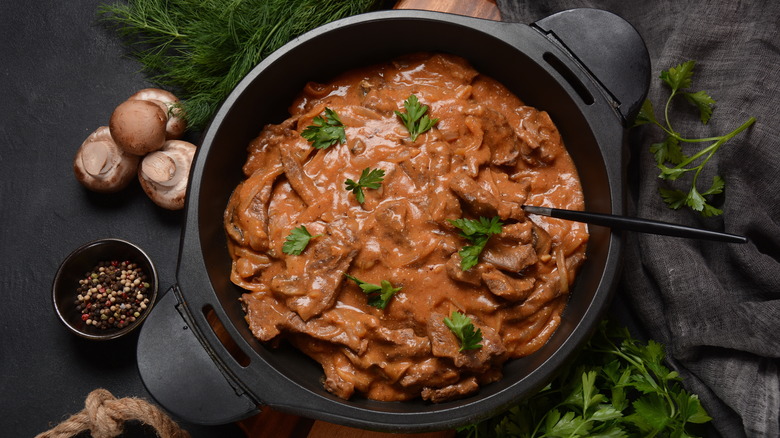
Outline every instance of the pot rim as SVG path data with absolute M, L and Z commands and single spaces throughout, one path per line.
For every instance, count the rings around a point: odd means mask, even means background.
M 394 26 L 401 28 L 417 25 L 440 26 L 484 37 L 539 63 L 548 63 L 543 67 L 577 105 L 577 109 L 588 123 L 602 156 L 610 190 L 607 202 L 595 206 L 603 212 L 621 214 L 623 207 L 622 172 L 622 142 L 625 125 L 610 96 L 579 62 L 563 49 L 542 28 L 515 23 L 503 23 L 435 12 L 394 10 L 363 14 L 336 21 L 301 36 L 268 57 L 252 70 L 230 95 L 216 115 L 195 158 L 187 199 L 185 227 L 180 248 L 178 284 L 165 296 L 167 307 L 161 301 L 143 327 L 138 346 L 139 371 L 148 390 L 163 406 L 188 421 L 204 424 L 219 424 L 257 413 L 257 405 L 270 405 L 276 409 L 355 427 L 396 432 L 427 431 L 464 425 L 496 413 L 542 387 L 591 334 L 611 299 L 617 278 L 621 249 L 620 234 L 602 231 L 598 243 L 604 247 L 604 270 L 593 274 L 598 285 L 591 300 L 583 305 L 580 318 L 563 323 L 554 336 L 555 352 L 544 358 L 535 358 L 539 365 L 524 376 L 465 399 L 433 405 L 420 402 L 376 402 L 361 400 L 345 401 L 301 381 L 275 365 L 276 357 L 246 337 L 246 327 L 236 327 L 227 306 L 220 302 L 213 285 L 228 287 L 204 245 L 220 231 L 210 215 L 221 200 L 214 200 L 213 188 L 203 186 L 204 174 L 213 175 L 221 163 L 217 163 L 220 138 L 232 128 L 225 122 L 242 110 L 258 82 L 263 80 L 303 48 L 315 46 L 329 36 L 371 26 Z M 155 330 L 172 327 L 162 321 L 171 318 L 184 323 L 196 340 L 195 344 L 206 352 L 204 365 L 216 366 L 225 380 L 226 400 L 235 397 L 234 403 L 227 401 L 214 409 L 207 400 L 184 400 L 180 388 L 194 383 L 178 375 L 152 354 L 172 347 Z M 242 353 L 250 357 L 251 365 L 243 366 L 225 347 L 204 313 L 209 308 Z M 545 53 L 552 53 L 565 69 L 564 73 L 544 60 Z M 582 102 L 582 90 L 576 87 L 583 87 L 594 98 L 592 103 Z M 588 10 L 606 14 L 605 19 L 622 20 L 604 11 Z M 579 85 L 572 85 L 567 75 L 573 75 Z M 213 408 L 211 415 L 203 415 L 203 409 Z M 544 27 L 554 29 L 554 23 L 547 21 Z

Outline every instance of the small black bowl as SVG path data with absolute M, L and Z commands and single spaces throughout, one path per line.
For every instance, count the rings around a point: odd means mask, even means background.
M 153 263 L 147 254 L 139 247 L 125 240 L 109 238 L 97 240 L 87 243 L 73 251 L 61 264 L 54 278 L 52 289 L 53 304 L 55 311 L 62 322 L 70 331 L 83 338 L 94 340 L 103 340 L 116 339 L 129 333 L 141 325 L 156 301 L 158 289 L 158 279 L 156 270 Z M 146 280 L 150 285 L 146 296 L 149 300 L 147 307 L 135 321 L 121 328 L 109 328 L 103 329 L 85 324 L 76 303 L 78 295 L 79 281 L 99 263 L 109 261 L 129 261 L 138 265 L 146 276 Z

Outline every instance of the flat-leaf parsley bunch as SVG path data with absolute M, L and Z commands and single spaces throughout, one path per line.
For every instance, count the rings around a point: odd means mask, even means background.
M 650 150 L 653 154 L 660 172 L 659 178 L 672 181 L 676 180 L 687 173 L 692 172 L 691 185 L 687 191 L 676 189 L 660 188 L 659 191 L 664 201 L 670 208 L 677 209 L 685 205 L 707 217 L 723 214 L 721 210 L 708 203 L 707 197 L 722 193 L 725 186 L 724 180 L 716 175 L 708 189 L 700 191 L 697 184 L 703 168 L 722 145 L 754 123 L 756 118 L 751 117 L 735 130 L 723 136 L 700 138 L 687 138 L 675 130 L 670 122 L 669 111 L 671 103 L 675 97 L 682 96 L 698 109 L 701 122 L 706 125 L 712 116 L 715 100 L 704 91 L 691 92 L 685 91 L 691 87 L 695 61 L 691 60 L 661 72 L 660 78 L 672 90 L 664 108 L 664 119 L 662 124 L 655 116 L 653 105 L 649 100 L 645 100 L 634 125 L 653 124 L 661 128 L 667 135 L 664 141 L 652 145 Z M 692 155 L 686 155 L 680 143 L 702 143 L 711 143 Z
M 686 392 L 680 384 L 681 378 L 663 364 L 665 355 L 663 345 L 651 340 L 644 344 L 632 338 L 626 328 L 620 328 L 603 321 L 597 332 L 575 359 L 566 366 L 550 384 L 535 395 L 493 418 L 459 429 L 458 436 L 464 438 L 530 438 L 553 437 L 567 438 L 586 437 L 693 437 L 692 426 L 705 423 L 711 420 L 701 405 L 697 396 Z

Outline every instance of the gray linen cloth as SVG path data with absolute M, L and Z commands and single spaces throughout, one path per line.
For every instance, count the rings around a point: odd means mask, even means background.
M 706 90 L 717 102 L 710 124 L 701 125 L 694 108 L 683 102 L 671 110 L 675 129 L 691 138 L 726 134 L 754 115 L 758 122 L 721 148 L 700 178 L 700 188 L 705 191 L 716 173 L 726 180 L 726 190 L 722 200 L 723 216 L 707 219 L 689 210 L 672 210 L 666 207 L 658 193 L 659 186 L 667 184 L 657 178 L 658 171 L 648 148 L 664 138 L 659 128 L 649 125 L 631 130 L 629 145 L 631 151 L 628 214 L 744 235 L 751 239 L 748 244 L 725 244 L 629 233 L 620 294 L 646 335 L 666 345 L 670 365 L 682 375 L 686 389 L 697 394 L 713 419 L 714 433 L 726 437 L 780 437 L 780 95 L 780 2 L 772 1 L 595 1 L 539 1 L 497 0 L 504 21 L 529 23 L 561 10 L 582 7 L 593 7 L 611 11 L 633 24 L 645 40 L 651 59 L 653 81 L 648 95 L 659 114 L 669 92 L 657 77 L 661 71 L 690 59 L 696 60 L 692 90 Z

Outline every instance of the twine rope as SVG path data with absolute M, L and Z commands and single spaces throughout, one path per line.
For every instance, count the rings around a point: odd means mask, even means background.
M 154 428 L 160 438 L 190 438 L 189 433 L 182 429 L 157 407 L 142 399 L 136 398 L 127 398 L 117 399 L 108 391 L 104 389 L 95 389 L 87 396 L 84 409 L 53 428 L 36 436 L 36 438 L 70 438 L 84 431 L 89 430 L 93 438 L 113 438 L 123 433 L 124 421 L 136 420 Z

